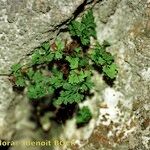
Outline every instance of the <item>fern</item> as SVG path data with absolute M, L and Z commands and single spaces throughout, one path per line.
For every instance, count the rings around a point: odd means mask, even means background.
M 118 70 L 117 72 L 117 68 L 116 64 L 113 63 L 109 65 L 103 67 L 103 71 L 107 77 L 108 76 L 110 79 L 114 79 L 116 77 Z
M 30 99 L 34 99 L 41 98 L 49 94 L 52 94 L 54 90 L 53 90 L 52 86 L 50 86 L 49 82 L 49 78 L 45 76 L 39 71 L 33 72 L 33 70 L 30 70 L 27 75 L 28 75 L 30 82 L 30 84 L 28 86 L 28 90 L 27 94 Z
M 103 44 L 104 45 L 100 45 L 98 42 L 96 45 L 93 52 L 92 52 L 90 56 L 92 61 L 96 64 L 95 65 L 102 67 L 102 70 L 105 76 L 109 77 L 111 79 L 117 78 L 116 77 L 118 71 L 117 70 L 117 66 L 114 62 L 114 57 L 111 55 L 112 54 L 106 51 L 106 47 L 108 46 L 108 42 L 107 44 L 105 40 L 105 45 Z
M 32 57 L 32 62 L 30 62 L 34 65 L 37 65 L 45 63 L 48 63 L 52 61 L 54 57 L 54 56 L 50 51 L 50 46 L 49 42 L 45 42 L 40 46 L 42 47 L 37 48 L 33 54 Z
M 11 72 L 14 76 L 16 86 L 20 87 L 24 87 L 25 85 L 25 78 L 22 73 L 20 69 L 22 68 L 21 64 L 14 64 L 11 68 Z
M 57 60 L 58 60 L 62 59 L 63 55 L 63 51 L 65 47 L 64 48 L 64 43 L 59 39 L 58 38 L 55 42 L 56 49 L 50 53 L 54 55 L 54 59 Z
M 79 58 L 75 58 L 68 56 L 67 55 L 66 59 L 70 64 L 70 68 L 73 69 L 74 69 L 78 68 Z
M 38 100 L 44 97 L 52 97 L 48 102 L 56 107 L 58 106 L 60 107 L 64 105 L 77 104 L 83 101 L 90 92 L 94 85 L 91 79 L 93 75 L 92 73 L 96 66 L 102 69 L 102 73 L 106 76 L 112 80 L 116 78 L 117 74 L 117 66 L 114 61 L 114 58 L 111 53 L 106 51 L 106 48 L 111 45 L 106 41 L 100 45 L 97 41 L 94 48 L 90 48 L 90 38 L 92 37 L 96 39 L 96 33 L 95 29 L 96 27 L 92 10 L 90 10 L 82 17 L 81 21 L 72 21 L 69 26 L 69 31 L 72 37 L 73 37 L 72 42 L 65 44 L 64 40 L 58 39 L 52 44 L 49 42 L 45 42 L 41 44 L 41 46 L 37 47 L 31 57 L 31 62 L 24 67 L 20 64 L 16 64 L 11 67 L 11 74 L 14 79 L 14 83 L 16 87 L 25 87 L 27 91 L 27 95 L 29 99 L 33 100 Z M 78 126 L 79 125 L 87 123 L 91 119 L 92 115 L 88 107 L 86 106 L 79 110 L 76 117 Z M 74 39 L 76 44 L 77 45 L 72 46 Z
M 79 91 L 74 92 L 76 91 L 72 91 L 72 89 L 69 90 L 63 91 L 60 93 L 60 95 L 57 100 L 54 101 L 54 105 L 58 105 L 65 104 L 65 105 L 70 104 L 77 103 L 81 102 L 82 99 L 83 101 L 84 95 L 78 92 Z
M 69 79 L 69 83 L 72 84 L 77 84 L 81 82 L 83 82 L 86 77 L 90 76 L 90 72 L 88 71 L 80 71 L 74 70 L 70 72 Z
M 11 73 L 16 74 L 14 73 L 18 73 L 18 72 L 21 68 L 22 67 L 21 64 L 17 64 L 19 63 L 12 65 L 11 69 Z
M 88 46 L 90 43 L 90 37 L 92 37 L 96 38 L 96 29 L 95 31 L 96 24 L 94 22 L 94 18 L 92 10 L 90 10 L 86 13 L 88 14 L 85 14 L 80 22 L 78 21 L 72 21 L 70 25 L 69 26 L 70 33 L 73 37 L 77 38 L 75 37 L 79 38 L 80 42 L 83 44 L 81 45 Z
M 76 119 L 76 124 L 79 126 L 81 126 L 88 123 L 92 117 L 92 114 L 89 108 L 87 107 L 89 106 L 84 106 L 77 112 Z
M 56 71 L 49 79 L 49 81 L 51 84 L 52 85 L 57 89 L 58 88 L 62 86 L 64 82 L 63 75 L 60 71 Z

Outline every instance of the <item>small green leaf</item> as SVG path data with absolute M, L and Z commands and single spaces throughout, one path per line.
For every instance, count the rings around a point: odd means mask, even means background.
M 46 89 L 45 84 L 44 84 L 41 82 L 38 83 L 33 85 L 31 85 L 33 84 L 29 85 L 27 94 L 30 99 L 36 99 L 41 98 L 47 95 L 48 94 Z
M 48 42 L 44 42 L 41 47 L 45 50 L 47 51 L 50 50 L 50 43 Z
M 21 67 L 21 64 L 17 63 L 17 64 L 12 65 L 11 70 L 12 73 L 17 72 L 20 68 L 21 70 L 22 65 Z
M 38 98 L 37 93 L 34 86 L 32 85 L 31 84 L 28 88 L 27 96 L 32 99 L 34 99 Z
M 34 74 L 33 78 L 32 78 L 34 82 L 41 83 L 39 82 L 43 81 L 43 76 L 41 72 L 40 71 L 36 71 Z
M 54 58 L 54 54 L 52 53 L 50 53 L 46 55 L 45 58 L 47 62 L 51 62 Z
M 85 36 L 82 36 L 81 39 L 81 43 L 86 46 L 87 45 L 91 44 L 90 43 L 90 38 Z
M 35 51 L 32 56 L 32 64 L 41 64 L 41 56 L 39 52 L 37 51 Z
M 58 51 L 63 51 L 65 47 L 65 46 L 64 42 L 59 39 L 58 38 L 55 42 L 56 46 Z
M 27 73 L 28 78 L 31 80 L 32 79 L 35 72 L 34 72 L 32 68 L 30 68 Z
M 114 79 L 116 77 L 118 70 L 117 72 L 117 68 L 116 64 L 112 63 L 114 64 L 108 65 L 103 67 L 103 71 L 105 74 L 107 76 L 112 79 Z
M 78 54 L 81 50 L 81 48 L 80 47 L 76 48 L 75 49 L 75 50 Z
M 78 71 L 80 72 L 73 70 L 70 72 L 69 79 L 69 83 L 72 84 L 76 84 L 80 82 L 83 82 L 85 78 L 91 75 L 91 72 L 89 71 Z
M 79 63 L 80 68 L 81 67 L 85 67 L 89 66 L 89 60 L 85 55 L 85 58 L 80 58 Z
M 74 69 L 78 68 L 79 58 L 75 58 L 68 56 L 67 55 L 66 59 L 70 64 L 71 69 Z
M 65 105 L 75 103 L 73 102 L 79 103 L 82 99 L 83 101 L 84 96 L 81 94 L 77 92 L 79 91 L 74 91 L 74 92 L 70 89 L 71 90 L 63 91 L 61 92 L 60 95 L 57 100 L 54 101 L 54 105 L 58 105 L 65 104 Z
M 109 65 L 114 62 L 114 57 L 110 54 L 112 53 L 107 52 L 105 48 L 106 47 L 104 47 L 97 43 L 97 44 L 93 50 L 90 56 L 93 61 L 98 65 L 103 65 L 101 66 L 108 64 Z
M 74 71 L 74 70 L 70 72 L 69 79 L 69 83 L 72 84 L 80 82 L 79 78 L 77 73 Z
M 64 82 L 63 75 L 61 72 L 57 71 L 57 73 L 55 70 L 55 74 L 50 77 L 49 80 L 50 84 L 54 86 L 56 89 L 62 86 Z
M 56 51 L 55 54 L 55 60 L 57 60 L 61 59 L 63 54 L 61 53 L 63 52 Z
M 17 63 L 19 64 L 14 64 L 11 68 L 11 72 L 15 78 L 16 82 L 15 81 L 16 86 L 20 87 L 24 87 L 26 83 L 25 82 L 25 78 L 21 72 L 21 66 L 22 68 L 21 64 Z
M 80 88 L 81 92 L 85 92 L 91 90 L 93 88 L 94 84 L 91 80 L 91 77 L 87 77 L 85 82 L 83 82 L 80 86 Z
M 89 46 L 90 42 L 90 37 L 92 37 L 96 38 L 96 32 L 95 27 L 96 29 L 96 24 L 94 22 L 94 18 L 92 10 L 89 10 L 82 18 L 81 22 L 77 21 L 72 21 L 69 26 L 69 30 L 71 35 L 74 37 L 78 37 L 80 40 L 81 44 L 85 46 Z
M 73 88 L 73 86 L 67 82 L 63 84 L 63 88 L 67 90 L 69 90 Z
M 48 89 L 48 94 L 50 94 L 50 95 L 54 93 L 54 88 L 51 86 L 49 86 Z
M 25 85 L 25 79 L 22 77 L 18 77 L 16 81 L 16 85 L 19 87 L 24 87 Z
M 89 122 L 92 117 L 92 114 L 89 108 L 87 107 L 89 106 L 83 106 L 77 113 L 76 117 L 76 121 L 77 125 L 83 125 Z
M 114 61 L 114 57 L 108 52 L 104 52 L 102 55 L 102 57 L 105 61 L 105 63 L 110 64 Z
M 82 31 L 84 28 L 84 27 L 80 22 L 76 21 L 72 21 L 69 26 L 70 33 L 72 36 L 76 36 L 81 37 L 82 35 Z

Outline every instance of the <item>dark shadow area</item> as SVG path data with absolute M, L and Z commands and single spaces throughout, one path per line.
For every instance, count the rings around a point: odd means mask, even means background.
M 77 18 L 84 10 L 86 3 L 87 5 L 87 0 L 85 0 L 76 10 L 73 14 L 74 18 L 73 19 Z
M 94 69 L 95 70 L 100 74 L 102 74 L 103 73 L 102 68 L 102 66 L 93 65 Z
M 103 79 L 107 85 L 110 85 L 108 86 L 113 87 L 115 79 L 111 79 L 104 75 L 103 78 Z
M 63 124 L 61 123 L 65 124 L 65 122 L 69 119 L 71 119 L 78 108 L 78 105 L 74 103 L 75 104 L 69 104 L 66 106 L 67 105 L 63 105 L 55 112 L 55 116 L 52 118 L 51 119 L 55 121 L 59 124 Z
M 15 85 L 11 88 L 13 88 L 13 91 L 19 94 L 22 94 L 25 88 L 26 87 L 19 87 Z
M 64 25 L 66 25 L 70 23 L 70 21 L 71 21 L 78 17 L 84 10 L 86 3 L 87 5 L 87 0 L 85 0 L 75 11 L 73 14 L 73 16 L 71 20 L 70 19 L 70 18 L 61 23 L 62 24 L 56 25 L 55 30 L 58 29 Z M 68 27 L 65 27 L 64 30 L 68 31 Z M 63 30 L 63 29 L 62 28 L 62 30 Z M 59 32 L 60 34 L 60 31 Z
M 77 129 L 84 127 L 88 124 L 88 122 L 86 123 L 78 124 L 76 125 Z
M 30 103 L 32 107 L 31 114 L 30 118 L 29 119 L 33 122 L 35 122 L 36 126 L 36 128 L 42 128 L 42 126 L 40 122 L 40 118 L 46 114 L 48 112 L 54 112 L 56 111 L 56 107 L 55 107 L 51 104 L 49 100 L 51 98 L 47 97 L 43 97 L 43 98 L 36 100 L 38 99 L 34 100 L 31 100 Z
M 47 113 L 51 112 L 53 115 L 48 119 L 51 120 L 52 120 L 58 123 L 58 124 L 62 124 L 63 123 L 64 125 L 67 120 L 72 118 L 78 108 L 78 104 L 76 103 L 64 105 L 63 104 L 60 106 L 58 108 L 53 105 L 51 100 L 49 98 L 45 97 L 46 98 L 42 98 L 37 100 L 31 100 L 30 103 L 32 107 L 31 114 L 30 118 L 29 119 L 33 122 L 35 122 L 36 126 L 36 128 L 42 128 L 42 126 L 40 122 L 40 118 L 46 114 Z
M 59 33 L 57 34 L 62 33 L 68 32 L 68 27 L 64 28 L 60 28 Z

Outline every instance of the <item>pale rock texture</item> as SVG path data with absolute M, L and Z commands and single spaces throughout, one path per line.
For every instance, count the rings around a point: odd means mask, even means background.
M 55 30 L 61 27 L 65 21 L 66 22 L 73 17 L 73 14 L 76 10 L 84 1 L 82 0 L 25 0 L 0 0 L 0 139 L 10 139 L 17 131 L 21 132 L 21 129 L 29 128 L 28 127 L 30 123 L 27 122 L 29 110 L 30 110 L 30 105 L 28 104 L 28 100 L 24 97 L 17 95 L 13 92 L 11 83 L 9 81 L 7 76 L 3 76 L 3 74 L 9 74 L 11 65 L 18 62 L 23 59 L 26 55 L 30 53 L 43 42 L 51 39 L 56 36 Z
M 150 0 L 99 0 L 97 4 L 93 7 L 95 19 L 97 26 L 96 30 L 97 30 L 98 41 L 102 42 L 105 40 L 109 41 L 111 45 L 107 50 L 113 54 L 119 70 L 118 75 L 112 87 L 109 87 L 96 72 L 94 75 L 95 89 L 95 97 L 87 100 L 86 105 L 89 105 L 94 115 L 93 119 L 87 127 L 79 129 L 75 129 L 74 121 L 68 121 L 66 126 L 56 128 L 54 124 L 54 129 L 50 131 L 56 138 L 60 136 L 65 139 L 76 137 L 76 145 L 69 147 L 73 150 L 148 150 L 150 146 L 149 144 L 150 138 L 149 132 L 150 126 L 150 101 L 150 44 Z M 66 24 L 67 20 L 69 20 L 80 5 L 83 4 L 83 0 L 6 0 L 0 0 L 0 74 L 8 73 L 11 65 L 23 59 L 26 55 L 30 53 L 44 41 L 55 38 L 57 32 L 61 26 Z M 11 139 L 12 136 L 27 138 L 32 137 L 34 133 L 29 132 L 34 129 L 34 125 L 27 120 L 30 112 L 30 106 L 26 98 L 14 93 L 8 80 L 7 76 L 0 76 L 0 139 Z M 54 150 L 62 150 L 63 147 L 58 147 Z M 69 148 L 65 146 L 64 150 Z M 62 37 L 65 33 L 61 33 Z
M 108 87 L 102 90 L 102 99 L 104 99 L 100 102 L 104 104 L 108 107 L 99 107 L 99 114 L 98 124 L 88 142 L 81 150 L 85 150 L 89 149 L 94 150 L 96 149 L 101 150 L 149 150 L 150 146 L 150 136 L 149 132 L 150 128 L 150 93 L 149 95 L 150 87 L 150 35 L 150 0 L 103 0 L 102 2 L 96 5 L 94 9 L 94 13 L 96 18 L 98 39 L 101 43 L 104 40 L 110 41 L 111 45 L 108 49 L 111 53 L 115 55 L 116 62 L 118 65 L 119 71 L 118 76 L 113 87 L 112 88 Z

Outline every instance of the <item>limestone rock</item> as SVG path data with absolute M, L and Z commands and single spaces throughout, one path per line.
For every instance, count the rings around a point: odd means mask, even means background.
M 68 20 L 72 17 L 74 12 L 84 1 L 82 0 L 22 0 L 0 0 L 0 74 L 8 74 L 11 66 L 13 64 L 18 62 L 37 47 L 43 42 L 52 38 L 55 37 L 55 33 L 56 27 L 62 24 Z M 27 128 L 26 124 L 30 107 L 25 97 L 18 97 L 12 90 L 12 86 L 9 81 L 7 77 L 0 76 L 0 139 L 11 139 L 11 136 L 19 129 L 20 133 L 22 128 Z M 23 109 L 17 109 L 21 107 Z
M 74 12 L 77 8 L 79 6 L 83 3 L 83 0 L 60 0 L 62 1 L 56 0 L 6 0 L 2 1 L 2 0 L 0 2 L 0 73 L 8 73 L 9 70 L 11 65 L 17 62 L 27 54 L 31 52 L 33 48 L 37 47 L 43 42 L 49 39 L 54 37 L 54 31 L 56 27 L 72 17 L 72 16 Z

